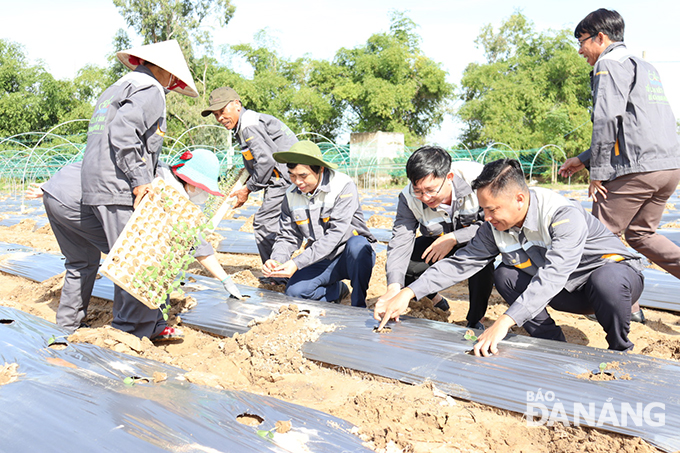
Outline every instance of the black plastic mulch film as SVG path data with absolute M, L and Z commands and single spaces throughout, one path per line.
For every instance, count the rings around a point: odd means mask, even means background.
M 0 306 L 0 364 L 18 364 L 16 380 L 0 386 L 0 399 L 3 409 L 0 413 L 0 450 L 9 452 L 22 451 L 126 451 L 239 452 L 246 451 L 269 452 L 355 452 L 366 451 L 358 437 L 350 433 L 352 425 L 342 420 L 312 409 L 245 392 L 217 390 L 189 383 L 183 377 L 184 371 L 162 363 L 130 356 L 88 344 L 67 344 L 62 350 L 48 346 L 53 335 L 59 343 L 64 341 L 65 332 L 54 324 L 20 311 Z M 274 432 L 270 438 L 257 432 L 273 430 L 277 421 L 291 421 L 291 431 L 285 434 Z M 263 422 L 258 426 L 248 426 L 237 421 L 237 417 L 244 414 Z M 152 376 L 158 372 L 167 374 L 167 379 L 156 383 Z M 134 384 L 125 381 L 128 377 L 143 378 L 148 383 L 137 379 Z M 36 435 L 36 430 L 50 435 Z
M 545 418 L 555 418 L 554 411 L 563 410 L 568 420 L 573 423 L 575 411 L 583 408 L 591 418 L 579 411 L 579 424 L 642 438 L 666 452 L 680 450 L 680 366 L 677 362 L 577 345 L 513 335 L 501 343 L 499 355 L 487 358 L 479 358 L 469 354 L 474 342 L 464 339 L 466 329 L 447 323 L 404 317 L 400 323 L 391 323 L 391 333 L 375 334 L 372 328 L 377 324 L 368 310 L 319 302 L 293 300 L 282 294 L 239 285 L 242 294 L 250 297 L 244 302 L 226 296 L 210 279 L 198 277 L 195 286 L 206 289 L 190 293 L 198 302 L 197 307 L 182 315 L 183 323 L 224 337 L 245 332 L 251 319 L 265 317 L 282 305 L 294 302 L 314 315 L 324 311 L 322 322 L 339 326 L 335 331 L 322 334 L 317 341 L 303 345 L 303 354 L 309 359 L 412 383 L 421 383 L 428 379 L 440 390 L 453 396 L 520 413 L 527 413 L 529 403 L 533 404 L 533 412 L 540 419 L 542 403 L 548 413 Z M 597 381 L 576 377 L 581 374 L 599 370 L 600 363 L 617 363 L 613 373 L 617 380 Z
M 367 310 L 310 301 L 296 301 L 281 294 L 239 285 L 242 293 L 250 297 L 245 303 L 226 296 L 222 287 L 211 279 L 195 276 L 197 282 L 186 286 L 199 303 L 194 309 L 181 315 L 184 323 L 225 337 L 245 332 L 251 319 L 265 317 L 281 305 L 293 302 L 313 312 L 326 311 L 321 321 L 341 326 L 333 332 L 323 334 L 319 340 L 305 345 L 303 351 L 306 358 L 413 383 L 430 380 L 443 391 L 453 396 L 521 413 L 525 413 L 533 395 L 551 393 L 553 400 L 544 406 L 553 411 L 558 400 L 569 421 L 573 421 L 577 404 L 595 418 L 588 423 L 582 416 L 579 423 L 642 438 L 666 452 L 680 450 L 680 383 L 680 366 L 675 362 L 640 355 L 619 353 L 577 345 L 534 339 L 523 336 L 511 336 L 501 344 L 501 352 L 497 357 L 479 358 L 467 354 L 473 343 L 464 338 L 465 329 L 449 324 L 419 319 L 404 318 L 403 322 L 392 325 L 392 333 L 379 335 L 371 331 L 376 324 Z M 648 270 L 641 304 L 680 311 L 675 278 L 657 271 Z M 617 379 L 610 381 L 594 381 L 577 378 L 579 374 L 597 370 L 600 363 L 618 362 Z M 23 255 L 20 261 L 22 270 L 44 267 L 45 255 Z M 2 260 L 0 270 L 16 273 L 5 265 L 13 260 Z M 647 410 L 646 420 L 639 421 L 640 410 Z

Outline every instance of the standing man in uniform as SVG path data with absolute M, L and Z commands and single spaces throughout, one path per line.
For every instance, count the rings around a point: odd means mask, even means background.
M 192 77 L 179 45 L 176 41 L 171 40 L 123 51 L 117 53 L 118 59 L 132 71 L 105 90 L 98 100 L 88 128 L 88 138 L 81 169 L 82 203 L 90 208 L 103 227 L 109 248 L 113 246 L 143 196 L 149 191 L 156 172 L 166 126 L 166 92 L 173 91 L 192 97 L 198 96 Z M 149 308 L 121 289 L 115 286 L 112 327 L 141 337 L 171 339 L 176 333 L 174 328 L 167 326 L 160 310 Z
M 249 193 L 264 190 L 263 202 L 254 217 L 254 234 L 260 256 L 263 263 L 269 259 L 279 228 L 279 220 L 281 212 L 281 205 L 290 182 L 285 165 L 277 163 L 272 156 L 276 152 L 286 151 L 298 141 L 294 134 L 283 122 L 272 116 L 249 110 L 243 107 L 239 95 L 231 87 L 221 87 L 212 91 L 209 100 L 209 107 L 201 112 L 203 117 L 213 114 L 218 122 L 226 128 L 235 132 L 236 139 L 240 146 L 244 165 L 250 175 L 244 187 L 233 194 L 237 199 L 236 208 L 241 206 L 248 200 Z
M 387 291 L 379 300 L 389 300 L 404 287 L 412 283 L 431 265 L 445 257 L 450 256 L 468 243 L 484 220 L 483 210 L 479 206 L 476 195 L 470 185 L 482 170 L 483 165 L 476 162 L 453 162 L 450 156 L 443 148 L 424 146 L 415 151 L 406 162 L 406 173 L 410 183 L 399 195 L 396 217 L 387 251 L 386 273 L 387 279 Z M 493 262 L 468 279 L 470 305 L 467 317 L 467 327 L 484 329 L 480 321 L 484 317 L 493 285 Z M 449 310 L 448 302 L 437 292 L 428 295 L 437 308 Z M 416 238 L 416 232 L 420 228 L 421 236 Z
M 600 9 L 586 16 L 576 27 L 574 34 L 579 43 L 579 52 L 593 68 L 591 75 L 591 86 L 593 101 L 592 119 L 593 129 L 591 147 L 577 157 L 569 158 L 560 169 L 560 174 L 566 178 L 586 167 L 590 170 L 589 196 L 593 198 L 593 214 L 616 235 L 623 233 L 630 246 L 676 277 L 680 279 L 680 248 L 665 237 L 656 233 L 667 201 L 676 189 L 680 180 L 680 145 L 676 131 L 676 120 L 664 91 L 657 70 L 644 60 L 630 54 L 624 43 L 624 20 L 616 11 Z
M 366 307 L 366 295 L 375 259 L 372 243 L 376 241 L 366 225 L 360 204 L 356 185 L 349 176 L 334 170 L 337 166 L 324 161 L 319 146 L 305 139 L 293 145 L 289 151 L 274 153 L 274 160 L 286 164 L 292 184 L 287 191 L 281 209 L 281 228 L 272 251 L 271 258 L 264 263 L 262 272 L 267 277 L 289 278 L 285 293 L 292 297 L 333 302 L 339 302 L 350 293 L 342 279 L 350 279 L 352 287 L 351 306 Z M 303 252 L 291 259 L 292 254 L 302 245 L 303 240 L 307 241 Z
M 477 272 L 500 255 L 502 259 L 494 274 L 496 289 L 511 307 L 480 335 L 474 349 L 475 354 L 485 356 L 498 352 L 497 345 L 514 325 L 523 326 L 532 337 L 562 341 L 566 341 L 563 332 L 546 311 L 548 304 L 555 310 L 581 314 L 593 313 L 605 331 L 609 349 L 620 351 L 631 350 L 634 345 L 628 338 L 632 305 L 639 297 L 643 289 L 642 263 L 640 259 L 626 248 L 621 241 L 580 205 L 548 189 L 527 187 L 519 160 L 502 159 L 487 164 L 472 186 L 485 213 L 485 221 L 469 244 L 450 257 L 442 259 L 422 274 L 420 278 L 388 301 L 376 305 L 374 317 L 381 320 L 380 329 L 392 318 L 397 318 L 406 311 L 410 299 L 451 286 Z

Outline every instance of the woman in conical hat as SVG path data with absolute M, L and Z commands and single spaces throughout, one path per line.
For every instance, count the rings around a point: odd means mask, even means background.
M 178 43 L 174 40 L 162 42 L 138 47 L 117 52 L 116 56 L 123 65 L 134 71 L 140 64 L 144 64 L 150 70 L 165 89 L 192 97 L 198 97 L 197 89 Z
M 108 242 L 112 246 L 130 218 L 135 207 L 148 190 L 156 172 L 166 129 L 166 108 L 165 93 L 170 90 L 192 97 L 198 96 L 193 79 L 177 41 L 166 41 L 117 52 L 117 56 L 124 65 L 132 70 L 104 91 L 98 100 L 88 128 L 88 137 L 81 170 L 82 202 L 85 208 L 89 207 L 102 225 Z M 139 337 L 162 338 L 172 333 L 164 320 L 160 311 L 148 308 L 117 286 L 115 292 L 112 326 Z

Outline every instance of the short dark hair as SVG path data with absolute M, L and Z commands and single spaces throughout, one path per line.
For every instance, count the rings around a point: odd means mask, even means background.
M 444 178 L 451 170 L 451 157 L 443 148 L 434 146 L 424 146 L 417 149 L 409 158 L 406 164 L 406 173 L 407 177 L 413 185 L 427 176 L 431 175 L 435 178 Z
M 617 11 L 602 8 L 588 14 L 576 27 L 574 33 L 575 39 L 580 39 L 581 35 L 586 33 L 593 37 L 601 32 L 614 42 L 624 42 L 625 23 L 622 17 Z
M 525 192 L 529 190 L 525 180 L 523 171 L 520 162 L 515 159 L 504 158 L 486 164 L 477 178 L 472 183 L 472 188 L 476 190 L 482 188 L 489 187 L 492 196 L 496 196 L 513 185 Z
M 317 165 L 311 165 L 309 166 L 314 173 L 318 175 L 320 172 L 321 166 Z M 287 168 L 293 170 L 291 169 L 295 169 L 298 165 L 303 165 L 305 164 L 291 163 L 287 163 Z

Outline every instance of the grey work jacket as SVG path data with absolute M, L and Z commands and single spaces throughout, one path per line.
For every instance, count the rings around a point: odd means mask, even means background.
M 454 174 L 452 182 L 452 217 L 441 207 L 431 208 L 410 194 L 411 183 L 400 193 L 395 220 L 392 231 L 392 237 L 388 245 L 386 267 L 387 285 L 398 283 L 403 286 L 405 281 L 405 276 L 413 249 L 418 227 L 423 236 L 430 237 L 437 237 L 453 232 L 458 244 L 465 245 L 476 233 L 478 228 L 484 221 L 483 211 L 479 206 L 476 195 L 471 187 L 471 183 L 480 173 L 483 165 L 473 162 L 454 162 L 451 169 Z
M 304 251 L 293 259 L 299 270 L 324 259 L 332 260 L 342 253 L 349 238 L 356 235 L 365 236 L 371 242 L 376 242 L 366 225 L 359 201 L 357 187 L 348 175 L 325 168 L 321 181 L 316 191 L 311 195 L 303 194 L 295 185 L 291 185 L 286 192 L 281 212 L 280 230 L 272 250 L 271 258 L 282 263 L 288 260 L 301 245 L 304 238 L 308 241 Z
M 166 129 L 165 106 L 165 94 L 163 88 L 146 67 L 140 65 L 133 71 L 124 76 L 104 91 L 98 100 L 88 128 L 88 137 L 83 159 L 81 177 L 82 181 L 83 203 L 87 205 L 117 205 L 132 206 L 135 198 L 132 192 L 134 187 L 149 183 L 153 180 Z
M 452 256 L 439 261 L 423 273 L 410 287 L 418 299 L 428 294 L 442 290 L 472 276 L 500 254 L 504 264 L 515 267 L 533 277 L 526 289 L 505 313 L 520 326 L 537 315 L 563 289 L 572 292 L 580 289 L 587 281 L 592 272 L 602 266 L 614 262 L 623 261 L 641 273 L 643 267 L 641 259 L 631 251 L 595 217 L 585 211 L 581 205 L 547 189 L 535 188 L 530 191 L 530 203 L 527 215 L 521 228 L 514 227 L 504 232 L 497 231 L 489 222 L 485 222 L 467 246 L 459 250 Z
M 612 43 L 600 56 L 591 71 L 591 86 L 593 101 L 592 121 L 593 125 L 591 148 L 577 157 L 590 168 L 590 180 L 609 181 L 627 174 L 666 170 L 680 168 L 680 145 L 676 131 L 676 120 L 664 91 L 658 72 L 650 63 L 629 54 L 623 42 Z
M 245 184 L 251 192 L 262 190 L 270 186 L 288 186 L 290 182 L 286 164 L 277 163 L 273 157 L 273 153 L 289 150 L 292 145 L 298 141 L 294 133 L 281 121 L 270 115 L 263 114 L 242 108 L 235 132 L 236 139 L 240 146 L 244 165 L 250 176 Z

